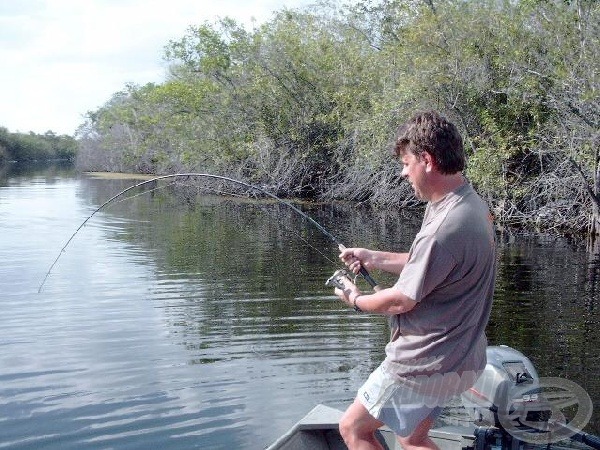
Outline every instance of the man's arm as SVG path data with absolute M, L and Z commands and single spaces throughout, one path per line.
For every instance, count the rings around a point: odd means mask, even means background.
M 387 315 L 403 314 L 411 310 L 416 306 L 417 302 L 407 296 L 397 289 L 393 288 L 387 288 L 371 294 L 362 294 L 354 284 L 350 280 L 344 279 L 344 289 L 336 289 L 335 292 L 341 300 L 349 306 L 364 312 L 369 312 Z

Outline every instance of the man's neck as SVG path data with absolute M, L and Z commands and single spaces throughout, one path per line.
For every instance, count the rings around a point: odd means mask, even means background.
M 440 200 L 444 197 L 450 192 L 452 192 L 459 188 L 462 185 L 466 183 L 466 180 L 461 172 L 457 172 L 457 173 L 449 175 L 444 175 L 440 174 L 435 180 L 430 200 L 432 202 L 436 202 Z

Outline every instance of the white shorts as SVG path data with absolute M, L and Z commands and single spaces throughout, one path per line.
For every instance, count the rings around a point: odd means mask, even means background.
M 370 376 L 358 391 L 357 398 L 373 417 L 387 425 L 395 434 L 405 437 L 413 433 L 418 425 L 428 417 L 435 419 L 443 409 L 439 402 L 416 391 L 392 378 L 379 366 Z

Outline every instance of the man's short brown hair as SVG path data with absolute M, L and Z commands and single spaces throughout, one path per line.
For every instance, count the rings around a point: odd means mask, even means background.
M 456 127 L 444 117 L 435 111 L 425 111 L 417 114 L 398 128 L 395 149 L 396 156 L 400 156 L 406 152 L 410 152 L 420 158 L 423 152 L 429 153 L 433 159 L 436 167 L 442 174 L 452 174 L 464 170 L 466 162 L 462 138 Z

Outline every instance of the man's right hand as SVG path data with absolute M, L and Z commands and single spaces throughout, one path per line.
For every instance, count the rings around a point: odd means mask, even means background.
M 362 266 L 369 270 L 370 263 L 372 258 L 372 251 L 364 248 L 346 248 L 341 251 L 339 257 L 344 263 L 353 273 L 358 274 Z

